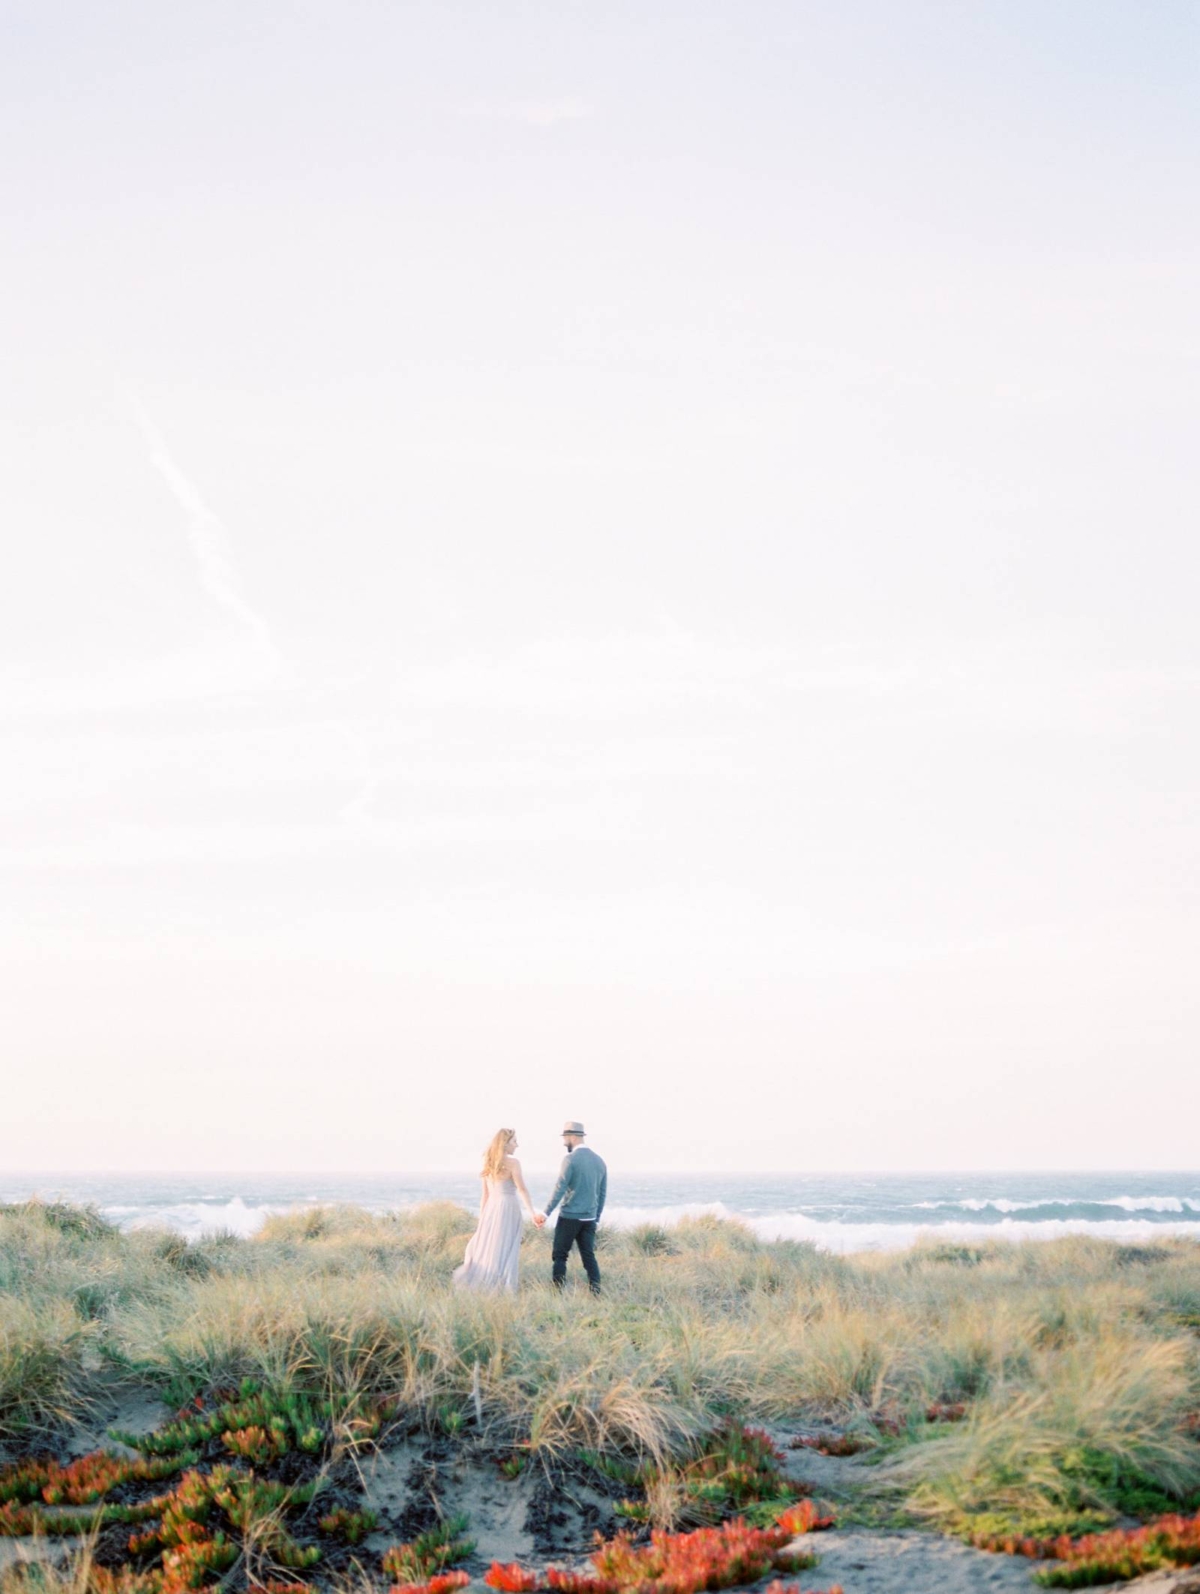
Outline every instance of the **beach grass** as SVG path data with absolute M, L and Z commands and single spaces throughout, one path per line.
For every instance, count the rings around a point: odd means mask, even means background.
M 253 1239 L 216 1235 L 189 1245 L 170 1233 L 120 1233 L 86 1210 L 28 1204 L 0 1209 L 0 1442 L 11 1454 L 50 1449 L 120 1390 L 152 1392 L 173 1408 L 250 1379 L 263 1389 L 335 1401 L 351 1446 L 356 1416 L 381 1400 L 431 1431 L 477 1435 L 525 1455 L 555 1458 L 583 1451 L 656 1472 L 655 1521 L 669 1517 L 680 1473 L 726 1419 L 823 1430 L 859 1439 L 869 1464 L 855 1467 L 856 1511 L 893 1513 L 968 1537 L 1071 1532 L 1200 1505 L 1200 1244 L 1178 1239 L 1132 1248 L 1092 1239 L 918 1247 L 906 1252 L 836 1257 L 799 1242 L 762 1243 L 740 1224 L 702 1219 L 663 1229 L 601 1230 L 604 1296 L 550 1289 L 548 1239 L 531 1228 L 524 1238 L 518 1297 L 463 1296 L 449 1284 L 474 1220 L 447 1203 L 389 1216 L 331 1207 L 271 1219 Z

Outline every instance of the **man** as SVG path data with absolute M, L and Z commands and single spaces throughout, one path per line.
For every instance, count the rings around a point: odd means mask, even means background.
M 546 1218 L 562 1203 L 554 1234 L 552 1253 L 552 1280 L 560 1290 L 565 1282 L 567 1261 L 572 1245 L 576 1245 L 593 1294 L 599 1295 L 601 1278 L 594 1251 L 595 1231 L 605 1203 L 607 1172 L 605 1162 L 584 1144 L 585 1132 L 583 1123 L 569 1120 L 564 1126 L 563 1137 L 566 1153 L 555 1188 L 545 1210 Z

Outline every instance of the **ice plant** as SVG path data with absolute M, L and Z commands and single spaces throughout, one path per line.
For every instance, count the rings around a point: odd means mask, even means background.
M 1075 1588 L 1125 1580 L 1166 1567 L 1200 1564 L 1200 1512 L 1194 1516 L 1168 1515 L 1137 1529 L 1116 1529 L 1072 1539 L 1068 1534 L 1050 1539 L 1027 1537 L 980 1538 L 974 1541 L 981 1548 L 1037 1559 L 1053 1559 L 1062 1564 L 1035 1573 L 1035 1581 L 1046 1587 Z
M 301 1393 L 264 1391 L 251 1380 L 245 1380 L 235 1398 L 220 1400 L 210 1406 L 188 1406 L 171 1422 L 147 1435 L 111 1430 L 112 1437 L 145 1455 L 160 1456 L 201 1449 L 211 1440 L 221 1438 L 233 1452 L 261 1462 L 297 1449 L 309 1454 L 318 1454 L 337 1432 L 354 1444 L 377 1436 L 383 1423 L 384 1403 L 366 1404 L 349 1395 L 319 1400 Z
M 436 1575 L 424 1581 L 416 1583 L 405 1583 L 396 1585 L 389 1594 L 451 1594 L 467 1585 L 471 1580 L 468 1573 L 456 1570 Z
M 383 1554 L 383 1570 L 397 1586 L 422 1586 L 455 1562 L 466 1558 L 474 1547 L 473 1542 L 463 1537 L 469 1521 L 464 1514 L 447 1519 L 408 1543 L 393 1546 Z
M 503 1564 L 494 1560 L 482 1579 L 487 1585 L 503 1594 L 529 1594 L 543 1586 L 543 1580 L 534 1572 L 515 1563 Z
M 117 1486 L 130 1482 L 156 1481 L 172 1475 L 197 1459 L 193 1452 L 151 1461 L 141 1457 L 130 1459 L 117 1456 L 109 1452 L 97 1451 L 88 1454 L 64 1466 L 52 1460 L 29 1461 L 0 1469 L 0 1506 L 11 1504 L 29 1505 L 40 1499 L 51 1505 L 87 1505 L 101 1499 Z
M 615 1514 L 628 1520 L 643 1524 L 651 1522 L 651 1506 L 645 1501 L 622 1500 L 614 1504 L 613 1509 Z
M 84 1456 L 64 1467 L 51 1463 L 41 1494 L 48 1504 L 85 1505 L 99 1499 L 118 1486 L 133 1481 L 157 1481 L 169 1477 L 197 1459 L 194 1453 L 156 1459 L 127 1459 L 99 1450 Z
M 354 1511 L 344 1508 L 338 1508 L 319 1519 L 319 1528 L 325 1534 L 338 1538 L 351 1545 L 356 1545 L 377 1526 L 377 1514 L 369 1509 Z
M 653 1532 L 649 1545 L 636 1546 L 625 1533 L 599 1546 L 590 1559 L 595 1572 L 583 1573 L 552 1567 L 547 1572 L 547 1585 L 558 1594 L 632 1594 L 650 1586 L 659 1594 L 698 1594 L 702 1590 L 716 1590 L 754 1583 L 771 1570 L 797 1570 L 815 1560 L 784 1548 L 794 1535 L 790 1529 L 777 1524 L 768 1528 L 757 1528 L 739 1519 L 684 1534 Z
M 182 1542 L 176 1547 L 165 1551 L 163 1557 L 163 1589 L 193 1589 L 229 1570 L 239 1557 L 238 1547 L 219 1530 L 212 1539 L 200 1537 Z
M 707 1453 L 686 1470 L 696 1482 L 719 1483 L 734 1507 L 780 1495 L 783 1484 L 780 1465 L 785 1458 L 765 1432 L 728 1423 L 717 1432 Z
M 55 1465 L 51 1460 L 29 1460 L 0 1468 L 0 1505 L 6 1505 L 11 1502 L 28 1503 L 38 1499 Z
M 797 1435 L 789 1443 L 789 1449 L 808 1449 L 825 1456 L 846 1457 L 857 1454 L 871 1447 L 870 1441 L 843 1433 L 830 1435 Z
M 639 1482 L 642 1474 L 638 1467 L 627 1463 L 609 1455 L 585 1448 L 577 1452 L 580 1460 L 607 1478 L 625 1487 Z
M 1087 1533 L 1079 1539 L 1062 1532 L 1059 1538 L 1007 1537 L 978 1537 L 971 1541 L 981 1549 L 992 1549 L 1008 1556 L 1028 1556 L 1031 1561 L 1056 1561 L 1061 1563 L 1034 1573 L 1034 1580 L 1044 1588 L 1072 1589 L 1089 1587 L 1096 1583 L 1118 1583 L 1164 1567 L 1191 1567 L 1200 1563 L 1200 1512 L 1192 1516 L 1162 1516 L 1143 1527 L 1116 1527 L 1104 1533 Z
M 22 1537 L 40 1533 L 50 1533 L 65 1536 L 73 1536 L 91 1531 L 103 1517 L 103 1506 L 89 1513 L 61 1513 L 51 1517 L 44 1508 L 35 1504 L 27 1505 L 14 1501 L 0 1507 L 0 1537 Z
M 925 1415 L 926 1421 L 930 1423 L 962 1421 L 966 1415 L 966 1404 L 962 1402 L 950 1402 L 934 1401 L 927 1406 Z
M 267 1464 L 286 1454 L 290 1446 L 290 1437 L 285 1430 L 265 1429 L 258 1425 L 251 1425 L 241 1429 L 225 1431 L 221 1437 L 226 1448 L 232 1453 L 259 1464 Z
M 778 1525 L 786 1531 L 797 1536 L 811 1532 L 825 1530 L 834 1526 L 836 1518 L 832 1515 L 821 1516 L 815 1503 L 806 1497 L 790 1507 L 777 1518 Z
M 780 1470 L 784 1457 L 764 1431 L 727 1422 L 709 1437 L 705 1453 L 683 1466 L 649 1467 L 630 1475 L 627 1469 L 608 1464 L 602 1468 L 618 1482 L 635 1482 L 643 1490 L 645 1499 L 623 1499 L 615 1508 L 618 1514 L 632 1521 L 667 1527 L 710 1524 L 744 1513 L 760 1526 L 770 1524 L 780 1509 L 793 1502 L 799 1490 Z
M 819 1556 L 814 1552 L 781 1550 L 773 1557 L 772 1566 L 777 1571 L 790 1574 L 810 1569 L 818 1564 Z
M 153 1500 L 135 1505 L 120 1505 L 98 1502 L 90 1509 L 71 1511 L 55 1509 L 52 1513 L 39 1504 L 24 1504 L 14 1501 L 0 1507 L 0 1537 L 41 1535 L 67 1537 L 82 1535 L 108 1523 L 136 1524 L 156 1516 L 162 1508 L 162 1500 Z
M 162 1584 L 162 1572 L 156 1569 L 137 1573 L 126 1566 L 113 1570 L 93 1562 L 89 1569 L 88 1580 L 90 1594 L 161 1594 Z
M 253 1542 L 278 1567 L 300 1570 L 312 1565 L 321 1557 L 318 1548 L 299 1545 L 283 1525 L 286 1510 L 310 1502 L 315 1492 L 315 1485 L 290 1487 L 230 1466 L 216 1466 L 207 1474 L 189 1470 L 171 1493 L 152 1503 L 160 1520 L 130 1537 L 129 1550 L 134 1556 L 161 1553 L 161 1581 L 150 1594 L 180 1594 L 219 1579 L 240 1559 L 245 1545 Z M 101 1594 L 121 1594 L 120 1589 Z
M 613 1579 L 603 1578 L 557 1566 L 549 1566 L 546 1573 L 547 1587 L 556 1594 L 619 1594 L 619 1586 Z

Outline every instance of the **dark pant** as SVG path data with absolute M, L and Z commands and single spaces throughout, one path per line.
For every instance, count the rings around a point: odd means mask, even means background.
M 553 1284 L 561 1289 L 565 1281 L 567 1261 L 572 1245 L 576 1245 L 593 1294 L 599 1294 L 601 1278 L 595 1255 L 594 1247 L 597 1220 L 583 1220 L 560 1216 L 555 1227 L 552 1250 Z

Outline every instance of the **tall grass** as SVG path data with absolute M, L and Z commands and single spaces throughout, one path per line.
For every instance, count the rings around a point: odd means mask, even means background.
M 86 1547 L 60 1557 L 41 1557 L 0 1567 L 0 1594 L 92 1594 L 93 1559 L 91 1549 Z
M 937 1248 L 838 1259 L 797 1243 L 761 1244 L 741 1226 L 709 1220 L 626 1233 L 602 1229 L 605 1295 L 551 1290 L 547 1238 L 530 1229 L 523 1244 L 521 1293 L 513 1299 L 458 1295 L 448 1284 L 473 1219 L 443 1203 L 393 1217 L 334 1207 L 272 1219 L 253 1240 L 219 1237 L 184 1246 L 175 1235 L 116 1233 L 93 1216 L 72 1220 L 68 1209 L 0 1208 L 0 1440 L 28 1443 L 31 1433 L 82 1422 L 91 1400 L 117 1381 L 158 1392 L 171 1403 L 251 1377 L 271 1385 L 393 1400 L 397 1411 L 425 1424 L 473 1423 L 477 1393 L 486 1436 L 550 1453 L 581 1447 L 661 1462 L 686 1453 L 727 1414 L 754 1421 L 833 1422 L 859 1430 L 896 1458 L 888 1474 L 911 1507 L 954 1527 L 996 1514 L 1011 1522 L 1108 1515 L 1138 1502 L 1185 1501 L 1200 1485 L 1200 1446 L 1184 1422 L 1200 1405 L 1200 1245 L 1179 1240 L 1133 1250 L 1090 1240 Z M 924 1422 L 930 1402 L 966 1402 L 967 1421 L 945 1432 Z
M 914 1484 L 913 1504 L 939 1522 L 989 1536 L 1036 1524 L 1035 1531 L 1055 1532 L 1084 1519 L 1108 1520 L 1115 1511 L 1151 1517 L 1200 1490 L 1200 1447 L 1183 1424 L 1197 1400 L 1195 1348 L 1181 1341 L 1130 1334 L 1118 1328 L 1036 1353 L 1027 1377 L 1015 1385 L 996 1388 L 976 1404 L 959 1429 L 913 1448 L 898 1471 Z
M 49 1298 L 37 1303 L 9 1295 L 0 1295 L 0 1437 L 17 1438 L 49 1432 L 83 1419 L 92 1407 L 91 1372 L 85 1361 L 85 1348 L 94 1337 L 70 1300 Z

